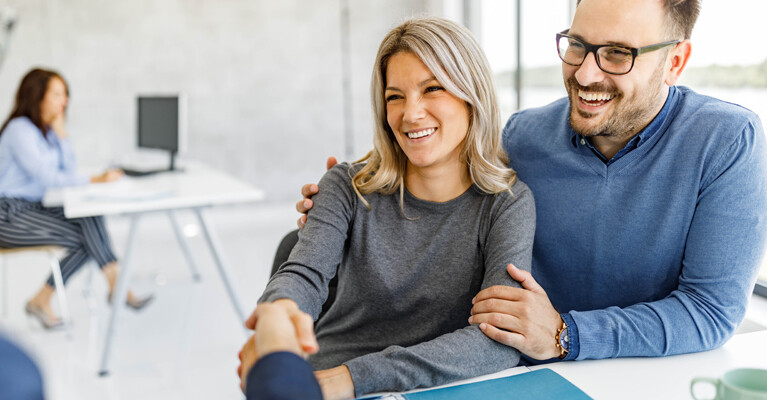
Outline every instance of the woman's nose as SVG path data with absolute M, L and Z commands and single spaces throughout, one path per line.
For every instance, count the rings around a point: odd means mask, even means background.
M 421 99 L 419 96 L 417 99 L 411 100 L 406 101 L 403 118 L 405 122 L 414 122 L 424 117 L 425 113 L 423 105 L 421 103 Z

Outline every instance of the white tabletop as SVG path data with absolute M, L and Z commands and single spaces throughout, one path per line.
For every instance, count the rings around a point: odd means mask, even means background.
M 124 177 L 114 183 L 92 184 L 80 187 L 67 188 L 47 193 L 43 201 L 46 206 L 63 205 L 67 219 L 88 216 L 133 213 L 251 202 L 263 200 L 264 192 L 247 183 L 199 163 L 184 164 L 182 171 L 161 173 L 138 178 Z
M 437 388 L 471 383 L 510 376 L 544 368 L 549 368 L 568 380 L 594 399 L 649 400 L 678 399 L 691 399 L 689 388 L 692 378 L 701 376 L 715 378 L 721 377 L 727 370 L 739 368 L 756 368 L 767 369 L 767 330 L 736 335 L 721 348 L 705 352 L 664 357 L 644 358 L 630 358 L 560 362 L 527 367 L 521 366 L 474 378 L 454 382 Z M 695 392 L 700 396 L 706 396 L 705 388 Z M 410 393 L 433 389 L 429 388 L 403 392 Z M 386 393 L 379 393 L 386 399 Z
M 736 335 L 722 347 L 706 352 L 654 358 L 627 358 L 603 360 L 589 360 L 557 363 L 530 367 L 531 370 L 549 368 L 563 376 L 590 396 L 596 399 L 691 399 L 689 388 L 692 378 L 702 376 L 716 378 L 720 377 L 728 370 L 738 368 L 756 368 L 767 369 L 767 330 Z

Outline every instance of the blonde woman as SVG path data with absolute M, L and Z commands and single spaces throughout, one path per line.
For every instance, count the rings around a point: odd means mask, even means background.
M 520 358 L 517 350 L 493 341 L 468 322 L 472 299 L 479 290 L 495 285 L 519 286 L 505 270 L 508 263 L 530 271 L 535 219 L 533 195 L 515 176 L 501 147 L 501 130 L 491 72 L 478 43 L 466 29 L 445 19 L 427 18 L 407 21 L 390 32 L 380 45 L 372 77 L 372 99 L 376 122 L 374 149 L 357 163 L 336 165 L 321 179 L 310 216 L 289 259 L 271 279 L 260 301 L 280 304 L 291 312 L 302 310 L 317 319 L 328 292 L 328 282 L 337 274 L 339 281 L 335 302 L 315 327 L 319 351 L 310 358 L 326 399 L 350 398 L 375 391 L 399 391 L 442 384 L 515 366 Z M 303 343 L 306 351 L 315 352 L 317 344 Z M 256 317 L 247 322 L 255 327 Z

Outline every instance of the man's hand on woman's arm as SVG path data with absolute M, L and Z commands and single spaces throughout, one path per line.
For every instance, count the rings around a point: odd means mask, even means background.
M 562 319 L 551 303 L 543 288 L 535 281 L 529 272 L 519 269 L 509 263 L 507 270 L 510 276 L 521 283 L 522 288 L 506 286 L 493 286 L 480 291 L 474 299 L 469 322 L 473 324 L 479 324 L 483 333 L 494 340 L 517 349 L 522 353 L 534 359 L 543 360 L 559 357 L 560 353 L 555 342 L 556 330 L 562 326 Z
M 311 197 L 319 191 L 317 184 L 307 184 L 302 187 L 301 192 L 303 199 L 296 203 L 296 210 L 304 215 L 299 218 L 297 222 L 299 229 L 303 228 L 306 222 L 307 216 L 307 212 L 313 207 L 313 203 Z M 338 163 L 337 159 L 334 157 L 329 157 L 326 163 L 327 170 L 329 170 Z

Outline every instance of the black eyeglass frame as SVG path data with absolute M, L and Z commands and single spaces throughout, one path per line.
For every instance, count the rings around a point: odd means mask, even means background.
M 638 48 L 631 47 L 612 44 L 594 45 L 576 37 L 568 35 L 569 29 L 556 34 L 556 39 L 557 53 L 562 62 L 572 66 L 579 66 L 583 64 L 589 53 L 593 53 L 598 67 L 604 72 L 613 75 L 624 75 L 630 73 L 633 68 L 636 58 L 642 54 L 658 50 L 665 47 L 681 43 L 680 40 L 667 41 Z M 627 71 L 622 73 L 618 73 L 605 70 L 601 65 L 600 61 L 600 57 L 597 52 L 602 47 L 612 47 L 624 49 L 630 51 L 632 55 L 631 65 Z M 585 51 L 583 59 L 580 63 L 575 64 L 565 61 L 560 52 L 559 43 L 562 37 L 578 41 L 583 44 Z

